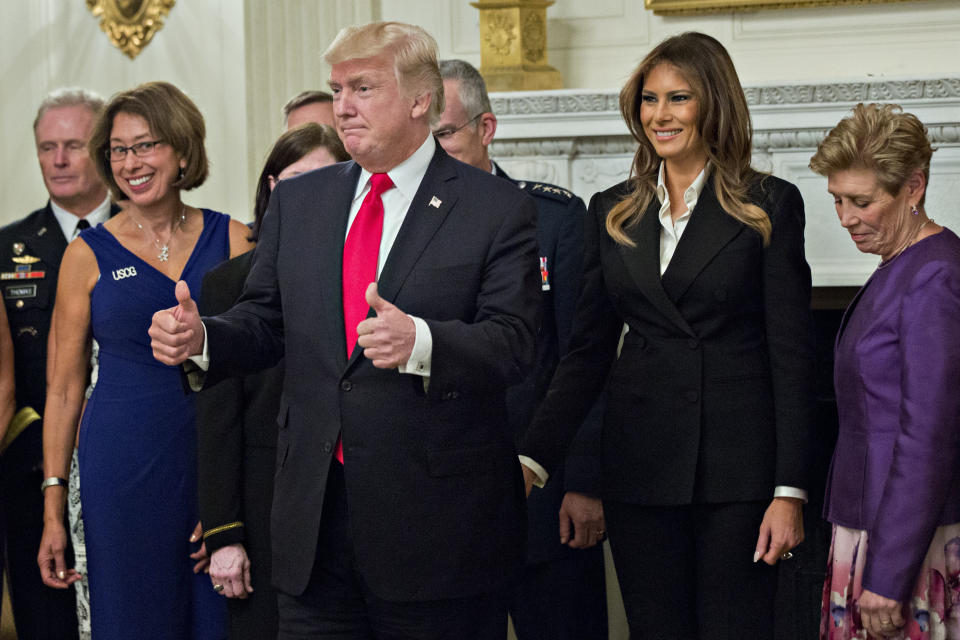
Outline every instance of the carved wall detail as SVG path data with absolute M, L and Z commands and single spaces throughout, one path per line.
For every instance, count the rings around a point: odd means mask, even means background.
M 772 173 L 798 184 L 806 204 L 807 256 L 816 286 L 856 286 L 863 283 L 876 264 L 876 259 L 858 253 L 838 230 L 832 199 L 826 194 L 826 179 L 811 172 L 807 166 L 812 153 L 831 128 L 859 101 L 897 102 L 925 122 L 931 142 L 938 151 L 933 156 L 927 202 L 938 221 L 960 230 L 960 211 L 951 205 L 960 176 L 960 77 L 929 80 L 878 81 L 745 88 L 754 123 L 753 166 L 759 170 Z M 620 117 L 618 91 L 567 91 L 491 94 L 491 103 L 500 123 L 490 153 L 513 178 L 553 182 L 576 193 L 584 199 L 627 178 L 637 145 Z
M 509 12 L 505 11 L 492 12 L 483 34 L 483 38 L 490 51 L 494 52 L 501 59 L 510 56 L 513 43 L 518 38 L 517 26 Z
M 528 13 L 524 20 L 523 32 L 524 36 L 523 51 L 525 60 L 531 63 L 538 63 L 545 59 L 547 38 L 545 18 L 541 15 L 536 13 Z

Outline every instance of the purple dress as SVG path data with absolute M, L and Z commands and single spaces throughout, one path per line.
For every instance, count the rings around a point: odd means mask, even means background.
M 830 632 L 843 622 L 842 599 L 854 606 L 862 588 L 911 605 L 912 625 L 921 630 L 934 622 L 952 627 L 960 624 L 960 560 L 960 539 L 942 539 L 940 548 L 931 550 L 932 541 L 943 538 L 942 525 L 960 524 L 960 238 L 946 229 L 917 243 L 874 272 L 848 308 L 837 339 L 834 376 L 839 416 L 839 436 L 830 469 L 824 511 L 825 517 L 836 526 L 824 601 L 823 637 L 859 637 L 848 628 L 843 636 Z M 845 542 L 849 530 L 864 530 L 869 537 L 869 551 L 865 535 L 860 543 Z M 929 610 L 922 609 L 918 588 L 929 594 Z M 849 584 L 829 600 L 842 578 Z M 848 617 L 846 626 L 859 625 L 859 616 Z M 907 630 L 908 637 L 921 637 Z

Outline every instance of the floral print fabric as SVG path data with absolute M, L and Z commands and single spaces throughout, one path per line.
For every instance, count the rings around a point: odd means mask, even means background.
M 919 572 L 910 601 L 905 604 L 903 614 L 906 624 L 894 638 L 901 640 L 960 640 L 960 523 L 938 527 Z M 820 639 L 825 640 L 868 639 L 867 632 L 861 626 L 858 603 L 863 588 L 861 583 L 868 547 L 866 531 L 834 525 L 823 594 Z

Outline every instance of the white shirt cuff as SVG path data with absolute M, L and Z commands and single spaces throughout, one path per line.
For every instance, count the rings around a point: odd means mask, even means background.
M 549 475 L 545 469 L 534 460 L 524 455 L 518 455 L 519 462 L 527 467 L 536 474 L 537 478 L 533 485 L 539 488 L 544 487 L 549 477 Z
M 209 357 L 207 337 L 205 325 L 202 324 L 204 332 L 204 341 L 202 355 L 189 356 L 187 360 L 181 365 L 186 375 L 188 384 L 192 391 L 199 392 L 204 386 L 206 372 L 209 368 Z
M 205 325 L 201 322 L 204 334 L 203 349 L 200 355 L 189 356 L 188 359 L 196 364 L 199 369 L 205 372 L 209 369 L 209 363 L 210 365 L 208 346 L 207 335 Z
M 776 486 L 774 493 L 774 497 L 794 498 L 802 500 L 806 504 L 808 500 L 808 493 L 806 490 L 787 486 Z
M 414 316 L 410 316 L 414 323 L 416 331 L 415 342 L 410 357 L 406 363 L 397 368 L 399 372 L 429 378 L 431 369 L 432 353 L 432 335 L 426 322 L 421 318 Z

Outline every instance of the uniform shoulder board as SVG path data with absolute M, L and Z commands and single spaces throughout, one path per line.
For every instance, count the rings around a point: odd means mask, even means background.
M 547 197 L 562 202 L 567 202 L 575 197 L 575 194 L 563 188 L 546 183 L 529 181 L 520 181 L 516 184 L 523 190 L 535 196 Z

